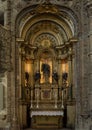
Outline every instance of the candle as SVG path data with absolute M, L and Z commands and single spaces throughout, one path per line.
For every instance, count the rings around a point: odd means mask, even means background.
M 25 67 L 25 72 L 28 72 L 29 74 L 30 70 L 30 63 L 28 62 L 26 62 Z
M 66 64 L 64 64 L 66 63 L 62 64 L 62 72 L 65 72 L 66 70 Z

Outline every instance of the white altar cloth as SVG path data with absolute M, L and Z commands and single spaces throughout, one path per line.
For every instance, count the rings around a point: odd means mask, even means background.
M 35 116 L 63 116 L 64 112 L 63 114 L 63 111 L 39 111 L 35 110 L 37 111 L 31 111 L 30 113 L 30 117 Z

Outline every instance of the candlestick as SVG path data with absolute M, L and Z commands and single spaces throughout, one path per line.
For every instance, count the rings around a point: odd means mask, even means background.
M 62 91 L 62 107 L 61 105 L 62 109 L 64 108 L 63 101 L 63 89 Z
M 39 69 L 39 65 L 37 60 L 37 72 Z
M 32 101 L 32 89 L 31 92 L 31 104 L 30 108 L 34 107 L 33 106 Z

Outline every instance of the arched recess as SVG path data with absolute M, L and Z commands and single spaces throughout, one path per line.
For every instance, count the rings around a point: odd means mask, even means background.
M 55 10 L 53 14 L 52 9 L 48 8 L 49 11 L 47 12 L 43 10 L 44 11 L 40 11 L 40 9 L 39 9 L 41 5 L 36 5 L 34 6 L 30 6 L 25 8 L 21 11 L 20 12 L 17 17 L 16 20 L 16 25 L 17 29 L 16 27 L 17 37 L 19 37 L 24 38 L 27 33 L 27 32 L 30 28 L 30 27 L 36 23 L 38 23 L 40 21 L 46 20 L 50 20 L 57 23 L 59 25 L 60 25 L 67 34 L 71 36 L 69 38 L 73 37 L 77 35 L 78 27 L 78 21 L 77 17 L 74 12 L 70 9 L 66 7 L 60 6 L 56 6 L 54 7 L 56 11 Z M 47 17 L 44 17 L 45 16 Z
M 68 117 L 70 122 L 73 126 L 75 122 L 71 122 L 71 117 L 70 112 L 69 114 L 70 108 L 74 111 L 75 104 L 74 103 L 71 107 L 71 104 L 67 105 L 67 103 L 63 104 L 62 105 L 61 99 L 64 92 L 64 93 L 71 92 L 73 81 L 72 76 L 74 72 L 74 68 L 72 68 L 72 56 L 74 49 L 74 44 L 77 40 L 76 38 L 78 31 L 78 27 L 77 18 L 73 11 L 70 9 L 62 6 L 58 6 L 50 5 L 50 7 L 47 3 L 45 10 L 42 5 L 40 5 L 30 6 L 22 10 L 18 15 L 16 19 L 16 31 L 17 43 L 21 43 L 20 46 L 20 52 L 21 56 L 19 60 L 21 65 L 19 66 L 21 70 L 20 76 L 21 78 L 22 89 L 19 90 L 22 91 L 23 87 L 23 86 L 27 86 L 26 92 L 25 95 L 21 95 L 21 93 L 19 94 L 22 99 L 23 97 L 23 100 L 21 100 L 22 104 L 24 99 L 31 100 L 31 104 L 29 101 L 28 104 L 32 109 L 34 105 L 37 108 L 39 108 L 38 97 L 38 92 L 41 91 L 41 86 L 43 86 L 44 85 L 40 83 L 47 83 L 49 82 L 52 87 L 53 88 L 53 84 L 57 85 L 54 89 L 56 88 L 57 92 L 58 94 L 62 93 L 62 94 L 58 96 L 60 100 L 59 102 L 55 100 L 54 103 L 55 101 L 54 107 L 56 108 L 60 107 L 60 103 L 62 106 L 62 110 L 64 104 L 67 109 Z M 50 66 L 51 70 L 51 77 L 53 72 L 58 70 L 57 75 L 58 73 L 59 79 L 55 79 L 50 82 L 48 81 L 50 81 L 47 76 L 46 78 L 46 82 L 44 81 L 42 82 L 34 80 L 34 78 L 35 72 L 37 75 L 39 71 L 41 71 L 40 67 L 43 61 L 40 61 L 40 58 L 45 59 L 46 64 L 48 59 L 49 60 L 48 62 Z M 65 68 L 68 66 L 67 72 L 69 76 L 67 86 L 68 90 L 67 92 L 64 88 L 62 78 L 64 79 L 64 84 L 65 82 L 65 75 L 61 75 L 63 74 L 63 69 L 61 68 Z M 72 95 L 69 93 L 68 98 L 67 96 L 68 100 L 72 101 Z M 22 110 L 26 115 L 25 110 L 27 106 L 22 106 Z M 22 124 L 21 124 L 23 127 L 24 123 L 27 127 L 27 123 L 20 119 Z M 48 58 L 44 56 L 46 53 L 48 57 L 50 53 L 53 56 Z M 43 94 L 41 94 L 40 99 L 41 99 Z M 26 98 L 25 97 L 26 94 L 28 94 Z M 54 99 L 54 96 L 50 98 Z M 26 70 L 28 73 L 25 74 Z M 61 92 L 60 92 L 57 90 L 61 90 Z M 53 100 L 52 102 L 52 107 L 53 105 Z M 26 81 L 25 83 L 25 79 L 26 77 Z M 30 92 L 27 90 L 31 90 Z M 48 97 L 48 101 L 50 100 Z M 62 124 L 58 124 L 56 125 L 60 125 Z M 30 70 L 30 75 L 29 73 Z

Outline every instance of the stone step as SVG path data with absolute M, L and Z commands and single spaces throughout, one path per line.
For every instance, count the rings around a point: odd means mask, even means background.
M 34 129 L 28 128 L 26 129 L 22 129 L 25 130 L 75 130 L 73 129 L 66 128 L 58 129 L 50 129 L 46 128 L 48 129 L 42 128 L 44 129 L 40 128 L 42 129 Z

